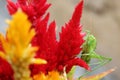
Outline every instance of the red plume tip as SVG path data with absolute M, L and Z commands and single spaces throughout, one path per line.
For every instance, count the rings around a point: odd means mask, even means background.
M 73 22 L 79 23 L 80 21 L 80 19 L 82 15 L 83 3 L 85 1 L 82 0 L 76 7 L 72 17 Z

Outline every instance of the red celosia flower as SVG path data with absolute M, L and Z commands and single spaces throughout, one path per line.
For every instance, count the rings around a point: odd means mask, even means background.
M 84 38 L 83 40 L 84 35 L 85 34 L 81 33 L 81 25 L 79 24 L 82 12 L 83 1 L 79 4 L 78 4 L 73 14 L 72 18 L 69 22 L 69 23 L 62 27 L 62 32 L 60 34 L 60 40 L 58 44 L 58 49 L 57 51 L 59 52 L 57 52 L 59 56 L 58 59 L 59 57 L 58 66 L 58 70 L 63 70 L 63 67 L 67 66 L 66 67 L 66 71 L 69 72 L 73 65 L 78 65 L 87 69 L 89 69 L 88 65 L 82 60 L 79 58 L 77 58 L 77 56 L 81 51 L 82 50 L 81 46 L 84 42 Z
M 47 72 L 55 69 L 56 70 L 63 71 L 63 68 L 66 67 L 66 71 L 69 72 L 74 65 L 78 65 L 87 69 L 89 69 L 88 65 L 82 60 L 79 58 L 77 58 L 77 56 L 80 52 L 82 50 L 81 46 L 84 42 L 84 38 L 83 40 L 84 34 L 80 33 L 81 31 L 81 26 L 79 24 L 80 19 L 82 11 L 82 7 L 83 3 L 82 1 L 76 8 L 71 20 L 70 21 L 62 30 L 61 34 L 60 35 L 60 41 L 58 43 L 56 42 L 54 28 L 53 29 L 50 33 L 48 28 L 48 30 L 47 31 L 48 16 L 46 17 L 42 20 L 38 21 L 36 28 L 37 34 L 35 38 L 33 40 L 33 45 L 35 45 L 40 46 L 40 50 L 37 53 L 36 57 L 39 57 L 44 59 L 48 61 L 48 64 L 46 65 L 37 65 L 31 66 L 32 73 L 35 74 L 39 73 L 39 71 L 41 71 L 47 73 Z M 45 34 L 48 33 L 47 35 Z
M 0 80 L 14 80 L 13 75 L 13 71 L 9 63 L 0 57 Z
M 7 7 L 9 11 L 9 12 L 11 15 L 15 13 L 18 9 L 19 8 L 21 8 L 28 16 L 31 22 L 35 21 L 34 22 L 36 21 L 34 20 L 36 20 L 43 16 L 48 8 L 49 8 L 50 4 L 48 4 L 47 5 L 46 0 L 16 0 L 19 2 L 15 3 L 10 0 L 6 0 L 8 1 Z
M 32 75 L 39 73 L 40 71 L 46 73 L 49 71 L 56 70 L 62 72 L 64 67 L 66 67 L 66 71 L 69 72 L 74 65 L 78 65 L 87 69 L 89 69 L 88 65 L 82 60 L 76 56 L 81 52 L 82 49 L 81 46 L 84 42 L 84 38 L 83 40 L 84 34 L 81 33 L 81 25 L 79 24 L 82 12 L 83 1 L 77 6 L 73 15 L 69 23 L 65 25 L 62 29 L 62 31 L 60 34 L 60 38 L 59 43 L 56 39 L 55 28 L 55 22 L 52 22 L 49 26 L 48 24 L 49 14 L 47 15 L 43 18 L 43 16 L 50 5 L 51 4 L 46 4 L 46 0 L 17 0 L 19 1 L 15 4 L 9 0 L 8 1 L 8 6 L 7 6 L 9 10 L 10 14 L 13 14 L 18 10 L 16 9 L 20 8 L 29 16 L 29 20 L 32 22 L 32 26 L 36 29 L 36 34 L 34 38 L 33 37 L 32 45 L 34 46 L 38 46 L 41 48 L 37 51 L 36 56 L 38 58 L 42 58 L 48 61 L 48 63 L 44 65 L 35 65 L 35 64 L 30 66 L 31 72 L 32 70 Z
M 41 65 L 31 65 L 30 68 L 32 72 L 32 74 L 36 74 L 40 72 L 41 71 L 45 73 L 47 73 L 47 72 L 55 69 L 56 68 L 57 60 L 56 62 L 57 58 L 56 54 L 57 55 L 56 53 L 57 45 L 55 30 L 56 25 L 55 22 L 52 22 L 48 27 L 47 29 L 47 26 L 49 17 L 49 13 L 44 19 L 40 20 L 37 21 L 37 24 L 35 28 L 37 33 L 32 42 L 33 46 L 40 46 L 40 48 L 37 52 L 36 57 L 42 58 L 46 60 L 47 60 L 47 64 Z

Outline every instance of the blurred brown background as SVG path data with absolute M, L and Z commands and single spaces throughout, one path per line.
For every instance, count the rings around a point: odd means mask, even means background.
M 120 64 L 119 60 L 120 54 L 120 0 L 84 0 L 84 4 L 83 15 L 81 21 L 82 26 L 83 24 L 83 29 L 86 30 L 90 30 L 93 35 L 97 38 L 97 47 L 96 52 L 105 56 L 112 57 L 113 60 L 108 64 L 104 67 L 102 68 L 98 71 L 96 72 L 99 72 L 110 69 L 110 68 L 117 67 L 116 71 L 111 74 L 105 78 L 103 79 L 106 80 L 120 80 L 120 75 L 119 77 L 120 69 Z M 49 8 L 49 10 L 51 15 L 50 20 L 56 20 L 58 28 L 57 27 L 57 31 L 60 31 L 60 26 L 67 22 L 70 18 L 74 9 L 75 5 L 81 0 L 49 0 L 47 1 L 53 5 Z M 7 0 L 0 0 L 0 25 L 1 23 L 0 31 L 4 33 L 5 31 L 5 27 L 3 26 L 6 26 L 4 22 L 5 18 L 7 18 L 9 17 L 5 7 L 6 1 Z

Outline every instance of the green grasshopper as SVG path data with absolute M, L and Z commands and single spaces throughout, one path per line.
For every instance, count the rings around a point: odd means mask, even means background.
M 96 47 L 97 43 L 96 39 L 92 34 L 91 35 L 89 31 L 87 31 L 87 34 L 85 38 L 85 42 L 82 47 L 83 47 L 83 50 L 81 54 L 81 59 L 82 59 L 87 63 L 90 65 L 96 65 L 94 64 L 98 65 L 91 70 L 92 71 L 87 71 L 85 74 L 80 77 L 80 78 L 93 71 L 99 68 L 112 60 L 111 58 L 108 58 L 100 55 L 95 52 Z M 92 64 L 90 64 L 91 59 L 97 59 L 99 62 Z
M 82 52 L 80 56 L 82 60 L 84 60 L 87 64 L 88 62 L 89 66 L 94 65 L 98 65 L 92 69 L 90 70 L 92 71 L 88 71 L 84 74 L 77 79 L 80 80 L 81 77 L 83 77 L 88 74 L 92 72 L 93 71 L 94 71 L 99 68 L 111 61 L 111 58 L 108 58 L 100 55 L 95 52 L 96 47 L 97 43 L 96 39 L 92 34 L 91 35 L 89 31 L 87 31 L 87 35 L 85 37 L 85 41 L 82 47 L 83 48 Z M 69 73 L 67 76 L 69 79 L 70 80 L 72 80 L 73 75 L 75 71 L 75 67 L 73 67 L 73 68 Z M 90 64 L 91 59 L 96 59 L 99 61 L 96 63 Z
M 86 63 L 89 63 L 91 59 L 92 58 L 94 57 L 98 57 L 98 55 L 96 54 L 94 50 L 96 49 L 96 46 L 97 42 L 94 36 L 90 34 L 91 33 L 87 31 L 87 34 L 85 38 L 85 42 L 82 47 L 83 47 L 83 50 L 81 54 L 82 54 L 81 57 Z

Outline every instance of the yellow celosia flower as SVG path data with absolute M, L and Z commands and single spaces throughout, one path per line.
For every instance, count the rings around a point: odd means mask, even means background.
M 0 36 L 0 40 L 2 44 L 2 46 L 4 50 L 4 52 L 0 52 L 0 56 L 8 61 L 11 65 L 14 71 L 14 76 L 15 80 L 31 80 L 30 76 L 29 65 L 32 63 L 40 64 L 41 63 L 45 63 L 47 62 L 41 59 L 34 59 L 35 51 L 39 48 L 37 47 L 32 47 L 30 44 L 30 43 L 32 39 L 35 34 L 35 30 L 33 29 L 31 29 L 31 24 L 29 20 L 28 22 L 28 18 L 27 15 L 20 10 L 19 10 L 12 16 L 12 20 L 7 20 L 7 22 L 9 25 L 8 29 L 7 30 L 6 37 L 4 37 L 1 33 Z
M 64 80 L 61 78 L 63 78 L 58 71 L 52 71 L 50 72 L 46 75 L 43 73 L 38 74 L 33 77 L 34 79 L 35 80 Z

